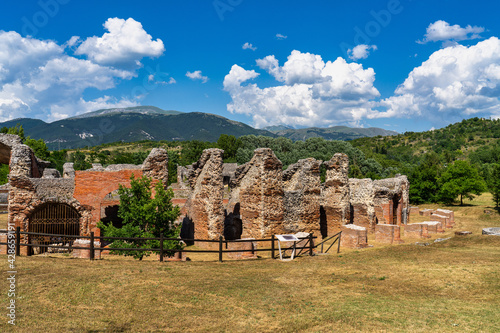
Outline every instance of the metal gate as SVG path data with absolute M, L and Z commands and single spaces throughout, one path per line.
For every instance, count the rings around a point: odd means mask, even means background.
M 34 211 L 30 218 L 28 232 L 67 235 L 80 235 L 80 215 L 75 209 L 66 204 L 54 203 L 46 204 Z M 48 245 L 52 244 L 71 245 L 75 239 L 61 236 L 52 236 L 30 235 L 29 239 L 29 243 L 33 244 Z M 37 254 L 47 252 L 47 247 L 32 247 L 32 253 Z

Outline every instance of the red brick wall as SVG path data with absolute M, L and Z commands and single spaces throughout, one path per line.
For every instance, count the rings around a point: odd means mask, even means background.
M 93 231 L 101 217 L 101 205 L 105 196 L 111 192 L 119 188 L 119 184 L 129 187 L 131 174 L 134 174 L 136 178 L 141 177 L 143 173 L 141 170 L 123 170 L 119 171 L 75 171 L 75 183 L 74 198 L 78 200 L 81 205 L 87 205 L 92 207 L 92 217 L 90 223 L 89 230 Z

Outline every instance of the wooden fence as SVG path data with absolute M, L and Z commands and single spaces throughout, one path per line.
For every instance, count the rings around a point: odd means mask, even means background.
M 34 247 L 45 248 L 61 248 L 69 251 L 81 249 L 90 251 L 90 260 L 95 260 L 95 251 L 128 251 L 159 252 L 159 261 L 163 261 L 166 252 L 205 253 L 218 253 L 220 262 L 223 262 L 223 253 L 242 252 L 250 251 L 241 249 L 235 250 L 227 250 L 227 244 L 231 242 L 271 242 L 271 248 L 257 248 L 252 250 L 252 252 L 271 252 L 271 258 L 275 259 L 277 250 L 274 243 L 277 239 L 273 234 L 271 238 L 265 239 L 254 239 L 224 240 L 222 236 L 217 240 L 164 238 L 162 233 L 159 238 L 132 238 L 95 236 L 93 231 L 87 236 L 66 235 L 30 232 L 21 232 L 20 227 L 16 227 L 16 231 L 14 233 L 3 230 L 0 230 L 0 234 L 14 234 L 14 239 L 15 255 L 20 257 L 20 250 L 22 246 L 30 248 Z M 69 245 L 26 243 L 21 243 L 21 235 L 35 236 L 49 237 L 71 239 L 88 239 L 90 242 L 89 247 L 73 246 L 73 242 L 69 242 Z M 296 246 L 295 251 L 300 250 L 299 255 L 305 250 L 310 256 L 314 255 L 314 249 L 320 247 L 322 254 L 324 243 L 334 238 L 333 242 L 324 253 L 327 253 L 334 244 L 337 243 L 337 253 L 339 253 L 340 247 L 341 232 L 322 240 L 319 244 L 314 245 L 313 240 L 317 238 L 312 233 L 306 237 L 298 238 L 301 240 L 308 240 L 304 246 Z M 103 245 L 104 240 L 111 241 L 117 240 L 132 241 L 142 241 L 155 240 L 159 241 L 160 248 L 124 248 L 96 247 L 94 243 L 97 241 Z M 201 242 L 218 243 L 218 250 L 169 249 L 163 248 L 163 242 L 168 240 L 194 242 Z M 12 242 L 0 242 L 0 246 L 5 245 L 12 247 Z M 281 251 L 291 250 L 293 247 L 287 247 Z M 223 248 L 226 243 L 226 249 Z

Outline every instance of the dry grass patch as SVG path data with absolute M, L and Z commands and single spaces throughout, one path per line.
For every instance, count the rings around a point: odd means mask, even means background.
M 0 214 L 0 230 L 6 230 L 8 226 L 8 214 Z
M 54 330 L 61 332 L 328 332 L 336 331 L 390 332 L 500 332 L 498 313 L 500 306 L 500 237 L 484 236 L 478 231 L 483 227 L 500 226 L 500 219 L 497 213 L 483 217 L 484 206 L 473 202 L 471 207 L 450 207 L 456 211 L 457 227 L 445 233 L 450 240 L 421 247 L 409 241 L 399 246 L 382 246 L 360 250 L 343 250 L 341 254 L 299 258 L 291 262 L 267 259 L 217 262 L 217 254 L 206 255 L 201 261 L 167 263 L 110 256 L 98 261 L 75 259 L 63 255 L 53 256 L 19 257 L 16 262 L 18 270 L 17 332 L 42 332 Z M 473 236 L 459 237 L 452 233 L 460 228 L 473 231 Z M 0 256 L 2 271 L 7 272 L 6 256 Z M 0 301 L 6 305 L 8 295 L 1 293 Z M 0 290 L 6 290 L 6 280 L 1 278 Z M 5 331 L 10 327 L 2 321 L 0 331 Z

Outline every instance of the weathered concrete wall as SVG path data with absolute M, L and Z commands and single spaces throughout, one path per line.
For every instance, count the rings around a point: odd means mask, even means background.
M 320 205 L 321 193 L 320 168 L 322 161 L 315 160 L 313 157 L 307 159 L 299 160 L 296 164 L 290 165 L 283 175 L 284 199 L 284 219 L 283 226 L 284 232 L 289 233 L 303 232 L 312 233 L 317 237 L 321 237 L 320 218 Z
M 192 190 L 191 195 L 185 206 L 187 212 L 185 222 L 193 224 L 193 237 L 197 239 L 209 239 L 214 240 L 219 238 L 224 232 L 223 182 L 222 172 L 223 166 L 223 150 L 214 148 L 204 150 L 198 162 L 194 163 L 189 171 L 188 178 L 190 186 Z M 199 246 L 204 246 L 210 243 L 200 243 Z
M 247 163 L 237 168 L 235 175 L 235 179 L 231 185 L 232 188 L 231 197 L 228 205 L 227 214 L 232 214 L 239 217 L 242 222 L 242 238 L 257 238 L 269 237 L 273 234 L 279 234 L 283 232 L 284 209 L 283 200 L 284 195 L 282 179 L 283 179 L 282 164 L 276 157 L 270 148 L 259 148 L 254 151 L 254 155 L 251 160 Z
M 326 167 L 326 177 L 322 194 L 322 205 L 325 211 L 327 235 L 327 237 L 339 232 L 342 225 L 349 223 L 350 219 L 349 186 L 348 169 L 349 171 L 349 160 L 347 155 L 340 153 L 336 153 L 330 160 L 324 163 Z

